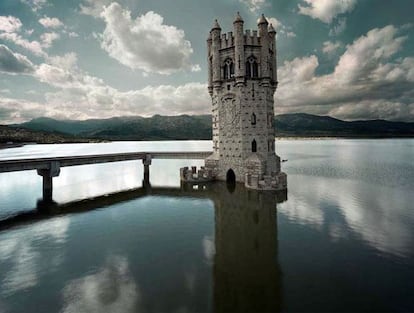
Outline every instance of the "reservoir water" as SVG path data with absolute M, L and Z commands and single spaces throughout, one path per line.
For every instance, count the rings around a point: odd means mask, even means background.
M 57 204 L 50 208 L 38 207 L 37 202 L 41 195 L 41 177 L 33 171 L 0 174 L 0 312 L 313 312 L 317 311 L 366 312 L 414 312 L 414 140 L 277 140 L 276 149 L 281 158 L 289 160 L 281 165 L 288 176 L 288 195 L 246 190 L 241 184 L 232 189 L 222 182 L 196 189 L 180 187 L 179 167 L 203 164 L 201 160 L 153 160 L 150 170 L 151 188 L 142 188 L 142 161 L 133 161 L 62 168 L 60 176 L 54 179 L 54 199 Z M 119 142 L 94 144 L 32 145 L 0 151 L 0 159 L 143 151 L 203 151 L 212 149 L 211 141 L 179 141 L 173 142 Z

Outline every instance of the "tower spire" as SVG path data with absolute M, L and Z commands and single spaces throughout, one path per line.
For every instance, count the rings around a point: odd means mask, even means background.
M 221 28 L 219 24 L 217 19 L 216 18 L 213 24 L 212 30 L 219 29 L 217 30 L 221 30 Z
M 258 22 L 258 25 L 264 24 L 268 25 L 268 22 L 264 15 L 265 14 L 262 14 Z
M 236 17 L 233 23 L 244 23 L 243 19 L 241 18 L 243 17 L 241 17 L 239 12 L 237 12 Z

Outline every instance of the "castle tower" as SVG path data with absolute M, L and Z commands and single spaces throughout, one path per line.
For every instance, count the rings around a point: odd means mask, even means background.
M 264 189 L 282 190 L 287 188 L 286 174 L 280 171 L 280 158 L 275 154 L 274 105 L 274 95 L 277 85 L 276 47 L 275 36 L 276 32 L 263 15 L 258 22 L 258 31 L 243 30 L 244 22 L 238 12 L 233 24 L 233 32 L 222 34 L 219 22 L 215 21 L 207 41 L 208 49 L 208 89 L 212 99 L 213 154 L 205 160 L 205 168 L 212 172 L 216 179 L 221 180 L 244 182 L 247 188 Z

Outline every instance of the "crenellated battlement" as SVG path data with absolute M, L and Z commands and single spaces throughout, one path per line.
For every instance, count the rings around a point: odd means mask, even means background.
M 265 79 L 266 83 L 275 86 L 277 85 L 276 58 L 275 30 L 268 23 L 264 15 L 259 21 L 257 30 L 243 29 L 243 20 L 238 13 L 233 24 L 233 31 L 224 33 L 216 19 L 207 40 L 208 47 L 209 81 L 209 91 L 211 95 L 213 86 L 219 87 L 225 80 L 234 79 L 239 83 L 244 83 L 250 79 Z
M 257 30 L 254 30 L 246 29 L 242 37 L 243 43 L 243 45 L 254 46 L 258 46 L 258 48 L 261 44 L 261 38 Z M 233 36 L 233 32 L 227 32 L 229 33 L 225 33 L 221 34 L 220 41 L 220 50 L 223 49 L 234 48 L 235 46 L 235 37 Z M 273 47 L 269 47 L 270 51 L 273 51 Z M 270 36 L 269 33 L 268 36 Z

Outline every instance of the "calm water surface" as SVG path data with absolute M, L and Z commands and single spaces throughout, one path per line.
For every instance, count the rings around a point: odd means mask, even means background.
M 58 203 L 52 208 L 37 207 L 37 201 L 41 196 L 41 177 L 34 171 L 0 174 L 0 312 L 208 312 L 333 311 L 414 312 L 414 140 L 297 140 L 277 142 L 276 147 L 281 157 L 289 160 L 281 166 L 288 175 L 288 195 L 249 191 L 238 185 L 233 189 L 219 183 L 197 190 L 180 187 L 178 170 L 182 166 L 201 165 L 202 161 L 154 160 L 151 169 L 151 188 L 142 189 L 142 163 L 136 161 L 62 168 L 60 176 L 54 179 L 54 200 Z M 0 151 L 0 159 L 143 151 L 170 151 L 211 150 L 211 141 L 191 141 L 187 142 L 134 142 L 58 145 L 33 145 Z

